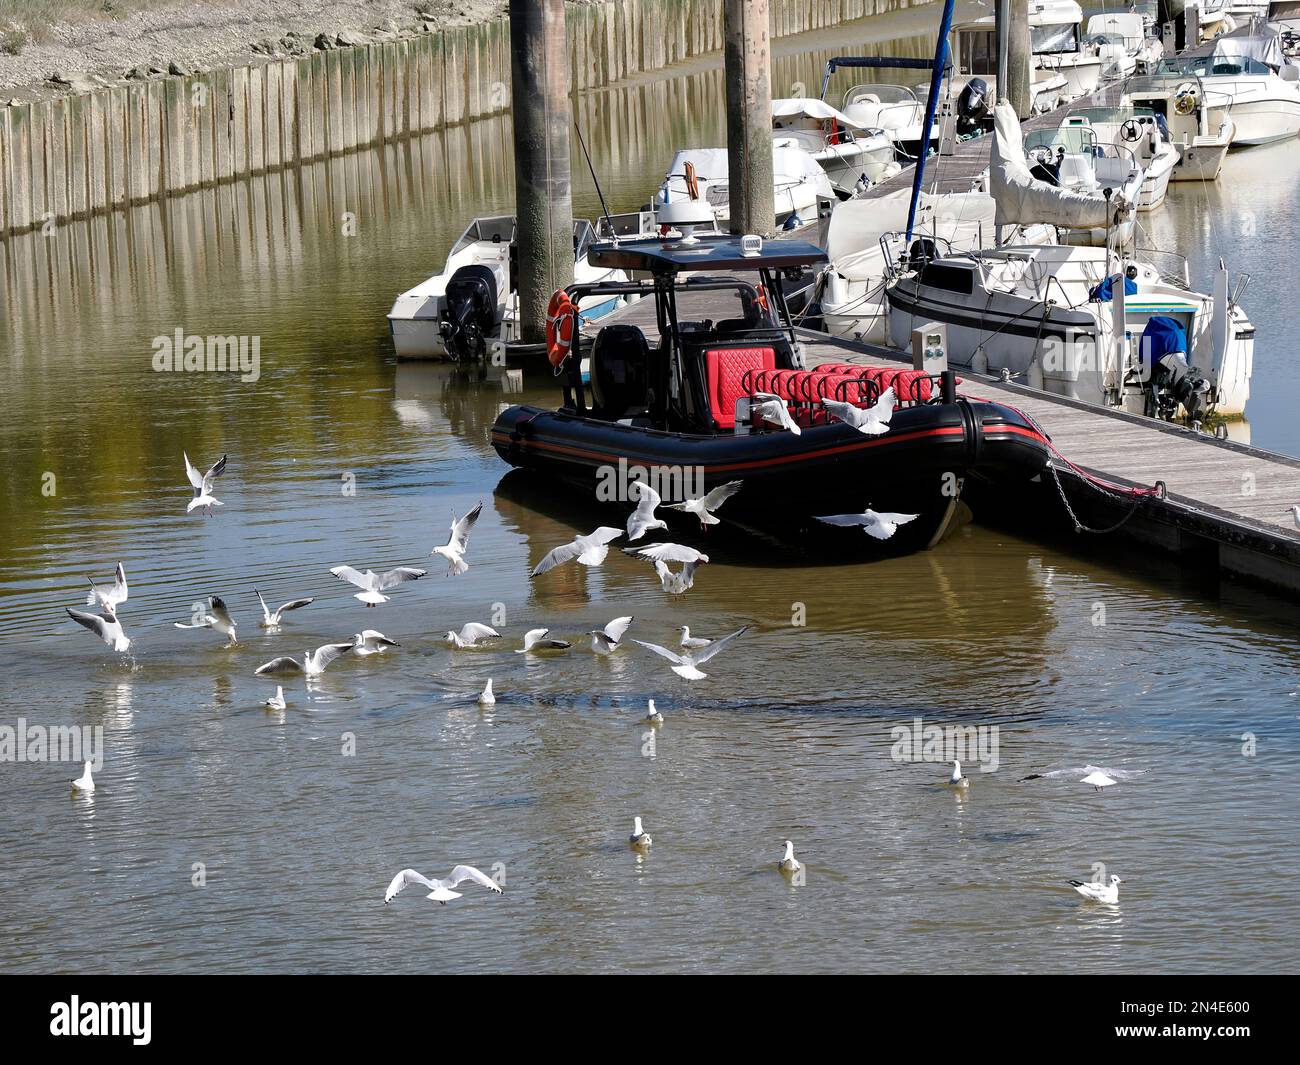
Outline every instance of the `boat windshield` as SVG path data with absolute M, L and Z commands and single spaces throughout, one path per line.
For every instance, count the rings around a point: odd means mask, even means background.
M 1063 126 L 1078 125 L 1120 125 L 1130 118 L 1147 116 L 1151 116 L 1155 113 L 1150 107 L 1122 106 L 1094 106 L 1070 109 L 1063 122 Z
M 452 255 L 478 242 L 513 243 L 515 239 L 515 220 L 513 216 L 498 216 L 496 217 L 477 218 L 473 220 L 452 248 Z
M 843 105 L 847 107 L 856 103 L 877 103 L 886 104 L 918 102 L 915 92 L 910 88 L 901 85 L 885 83 L 866 83 L 853 86 L 844 94 Z
M 1269 65 L 1248 57 L 1203 56 L 1174 57 L 1163 60 L 1158 70 L 1162 73 L 1177 73 L 1199 77 L 1222 76 L 1265 75 L 1272 72 Z
M 1030 26 L 1031 49 L 1034 54 L 1053 54 L 1074 53 L 1079 51 L 1079 26 L 1074 23 Z
M 573 235 L 575 262 L 585 261 L 589 248 L 595 241 L 595 234 L 591 223 L 585 220 L 574 220 L 573 225 Z

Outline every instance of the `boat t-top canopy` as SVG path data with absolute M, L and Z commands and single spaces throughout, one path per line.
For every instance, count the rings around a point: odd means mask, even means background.
M 915 69 L 932 70 L 934 65 L 932 60 L 907 57 L 873 56 L 832 57 L 827 63 L 823 78 L 821 98 L 825 99 L 831 77 L 838 68 L 904 69 Z
M 653 238 L 596 244 L 589 249 L 588 261 L 593 266 L 624 270 L 649 272 L 655 275 L 672 275 L 682 272 L 732 270 L 784 270 L 824 264 L 829 261 L 825 251 L 808 242 L 782 239 L 764 240 L 758 251 L 746 254 L 742 247 L 742 237 L 730 234 L 700 234 L 689 242 L 680 239 L 666 240 Z

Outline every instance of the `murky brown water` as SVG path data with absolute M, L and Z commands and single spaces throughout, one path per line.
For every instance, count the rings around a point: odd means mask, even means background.
M 529 565 L 599 515 L 589 504 L 520 490 L 487 444 L 499 405 L 522 398 L 434 367 L 393 364 L 383 317 L 394 293 L 433 271 L 468 217 L 511 210 L 507 128 L 487 124 L 0 245 L 4 386 L 0 488 L 0 724 L 103 725 L 106 751 L 94 798 L 69 797 L 73 765 L 0 762 L 0 966 L 7 970 L 892 970 L 1290 970 L 1296 831 L 1287 779 L 1300 754 L 1294 609 L 1252 592 L 1197 587 L 1153 560 L 1072 555 L 971 526 L 933 552 L 867 566 L 775 557 L 762 545 L 720 538 L 692 593 L 669 602 L 646 567 L 617 554 L 601 571 L 558 571 L 530 585 Z M 1200 263 L 1222 245 L 1238 269 L 1263 264 L 1248 303 L 1261 329 L 1252 421 L 1256 442 L 1297 453 L 1282 271 L 1277 234 L 1290 233 L 1300 145 L 1235 156 L 1217 190 L 1178 187 L 1159 222 Z M 581 114 L 617 210 L 638 206 L 677 145 L 721 136 L 720 75 L 707 70 L 584 97 Z M 332 565 L 423 565 L 449 519 L 483 498 L 468 576 L 446 581 L 439 570 L 367 612 L 327 572 Z M 680 623 L 715 636 L 746 622 L 754 629 L 691 687 L 638 647 L 599 659 L 576 636 L 625 612 L 636 616 L 632 635 L 667 643 Z M 892 727 L 922 722 L 998 729 L 999 768 L 953 794 L 943 765 L 894 761 Z M 152 372 L 152 338 L 180 327 L 187 332 L 260 335 L 261 380 Z M 251 674 L 259 663 L 372 626 L 403 644 L 384 659 L 341 659 L 312 687 L 291 680 L 283 716 L 261 708 L 274 686 Z M 133 588 L 121 618 L 137 645 L 123 662 L 62 615 L 121 558 Z M 407 864 L 438 876 L 461 860 L 505 872 L 503 899 L 472 888 L 458 904 L 437 909 L 412 890 L 385 908 L 387 879 Z M 217 517 L 186 517 L 182 447 L 198 462 L 229 452 Z M 172 627 L 206 594 L 224 595 L 241 626 L 241 646 Z M 1030 771 L 1089 763 L 1146 773 L 1103 793 L 1054 779 L 1015 783 Z M 504 647 L 454 654 L 437 640 L 444 629 L 489 616 L 502 605 Z M 1083 906 L 1064 884 L 1100 862 L 1126 879 L 1119 909 Z M 276 600 L 317 595 L 276 637 L 256 629 L 254 585 Z M 535 624 L 576 639 L 571 653 L 532 660 L 512 651 Z M 785 837 L 808 866 L 806 884 L 788 885 L 773 868 Z M 816 81 L 825 53 L 778 62 L 778 76 Z M 650 696 L 668 717 L 649 756 L 640 717 Z M 644 862 L 625 846 L 634 813 L 656 838 Z M 473 696 L 491 676 L 500 701 L 485 714 Z M 1269 239 L 1234 235 L 1246 209 Z M 529 380 L 522 399 L 546 401 L 546 379 Z M 578 211 L 595 208 L 585 183 Z

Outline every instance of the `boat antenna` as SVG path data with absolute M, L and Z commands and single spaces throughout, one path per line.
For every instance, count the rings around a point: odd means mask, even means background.
M 604 195 L 582 132 L 581 126 L 575 116 L 574 125 L 582 151 L 593 180 L 597 194 L 601 204 L 603 215 L 607 224 L 611 240 L 614 244 L 618 244 L 618 238 L 613 225 Z

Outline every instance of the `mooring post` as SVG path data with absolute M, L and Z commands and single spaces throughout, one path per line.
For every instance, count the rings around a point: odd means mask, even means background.
M 769 0 L 724 0 L 724 53 L 729 170 L 729 225 L 732 233 L 770 235 L 775 231 L 772 137 Z
M 1006 62 L 999 66 L 998 81 L 998 93 L 1010 103 L 1022 121 L 1031 115 L 1031 94 L 1030 90 L 1031 68 L 1030 39 L 1028 16 L 1028 0 L 1001 0 L 997 15 L 999 24 L 1005 19 Z
M 518 267 L 517 282 L 520 335 L 525 342 L 541 343 L 545 338 L 547 304 L 555 290 L 573 283 L 573 247 L 569 128 L 571 123 L 566 28 L 563 0 L 510 0 L 512 103 L 515 164 Z

